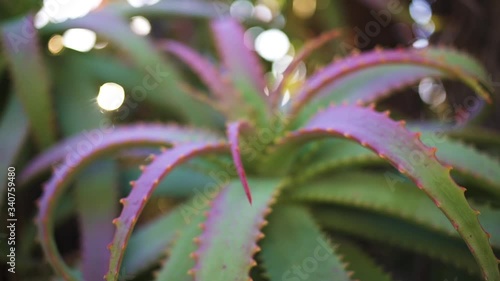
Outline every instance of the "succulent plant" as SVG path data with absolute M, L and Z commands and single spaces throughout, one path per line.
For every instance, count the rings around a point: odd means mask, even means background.
M 430 124 L 407 124 L 402 120 L 392 120 L 389 111 L 380 111 L 382 99 L 427 77 L 462 81 L 488 102 L 491 91 L 487 73 L 473 58 L 451 48 L 375 50 L 340 58 L 310 76 L 285 105 L 281 104 L 286 83 L 299 63 L 326 41 L 336 36 L 337 32 L 330 32 L 309 43 L 289 66 L 278 85 L 269 86 L 257 57 L 244 45 L 244 30 L 237 21 L 224 17 L 211 19 L 210 25 L 221 63 L 216 65 L 188 45 L 173 41 L 158 41 L 154 48 L 124 31 L 122 21 L 114 13 L 104 10 L 83 18 L 49 26 L 42 33 L 77 27 L 93 28 L 103 37 L 122 48 L 132 62 L 145 68 L 163 62 L 158 50 L 186 64 L 206 86 L 206 95 L 180 84 L 178 76 L 165 77 L 174 89 L 181 89 L 187 96 L 152 94 L 148 97 L 177 113 L 183 124 L 128 124 L 98 129 L 74 136 L 54 145 L 56 133 L 51 121 L 56 118 L 50 110 L 39 111 L 36 106 L 48 102 L 48 86 L 42 82 L 35 87 L 15 80 L 23 73 L 44 71 L 39 68 L 22 69 L 23 60 L 35 61 L 35 65 L 42 66 L 35 44 L 22 44 L 22 53 L 13 49 L 14 45 L 4 44 L 21 101 L 13 100 L 7 109 L 14 121 L 21 102 L 32 124 L 32 131 L 40 148 L 50 147 L 30 162 L 20 176 L 21 185 L 27 185 L 54 165 L 52 176 L 44 185 L 35 222 L 44 256 L 58 276 L 66 280 L 97 280 L 104 274 L 105 280 L 270 280 L 395 280 L 378 262 L 379 256 L 371 254 L 361 245 L 376 245 L 377 252 L 389 245 L 427 256 L 451 267 L 450 272 L 493 281 L 500 281 L 499 265 L 493 249 L 500 249 L 499 210 L 481 200 L 485 196 L 466 198 L 462 181 L 477 194 L 487 194 L 497 199 L 500 194 L 500 164 L 498 160 L 458 141 L 467 133 L 450 126 L 435 127 Z M 80 216 L 81 260 L 69 266 L 58 250 L 54 234 L 65 192 L 80 172 L 84 174 L 74 184 Z M 135 228 L 146 205 L 155 196 L 182 197 L 173 209 Z M 137 161 L 143 161 L 138 176 L 130 182 L 130 193 L 118 201 L 113 172 Z M 108 155 L 120 155 L 120 164 L 100 159 Z M 21 94 L 36 90 L 38 99 L 31 100 Z M 121 213 L 114 219 L 117 201 L 121 203 Z M 9 32 L 20 27 L 18 22 L 5 29 Z M 104 20 L 107 28 L 95 24 Z

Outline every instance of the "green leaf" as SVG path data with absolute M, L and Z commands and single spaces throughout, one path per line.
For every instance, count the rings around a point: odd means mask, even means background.
M 125 252 L 123 263 L 120 274 L 122 276 L 131 274 L 134 275 L 147 268 L 159 260 L 165 253 L 168 245 L 173 242 L 179 231 L 182 231 L 186 226 L 186 218 L 183 212 L 183 204 L 167 214 L 163 214 L 158 218 L 140 227 L 132 234 Z
M 383 244 L 388 244 L 429 256 L 460 268 L 465 269 L 472 273 L 479 274 L 479 269 L 475 263 L 473 257 L 467 247 L 463 242 L 436 234 L 403 221 L 371 213 L 345 208 L 337 208 L 330 207 L 326 208 L 316 209 L 313 213 L 320 224 L 324 227 L 337 232 L 343 232 L 367 239 L 376 241 Z M 380 245 L 381 251 L 384 245 Z
M 264 229 L 265 237 L 261 242 L 262 250 L 261 255 L 266 272 L 269 276 L 270 281 L 289 280 L 324 280 L 351 281 L 350 274 L 346 269 L 337 253 L 337 252 L 313 220 L 311 216 L 304 208 L 291 205 L 278 205 L 269 218 L 269 225 Z
M 137 181 L 130 183 L 134 187 L 126 198 L 119 199 L 123 207 L 121 215 L 112 221 L 117 229 L 109 248 L 111 255 L 108 272 L 104 278 L 109 281 L 118 279 L 124 253 L 130 236 L 145 205 L 151 196 L 158 183 L 176 167 L 194 157 L 209 153 L 220 152 L 226 151 L 228 148 L 225 142 L 201 142 L 178 145 L 153 158 L 152 162 L 147 167 L 143 167 L 143 172 Z
M 207 215 L 207 219 L 202 226 L 203 231 L 199 238 L 199 248 L 194 254 L 196 264 L 192 271 L 195 280 L 243 281 L 248 281 L 250 269 L 257 264 L 253 259 L 254 254 L 260 250 L 256 242 L 263 237 L 261 229 L 266 223 L 265 216 L 271 212 L 270 206 L 274 203 L 278 191 L 281 185 L 276 180 L 265 180 L 249 179 L 253 190 L 253 205 L 249 205 L 246 201 L 245 196 L 241 191 L 241 183 L 234 183 L 222 190 L 212 202 L 212 206 Z
M 358 246 L 353 243 L 346 240 L 338 240 L 336 237 L 335 240 L 338 244 L 337 249 L 338 253 L 344 257 L 344 260 L 348 262 L 348 269 L 353 271 L 354 273 L 352 277 L 357 280 L 364 281 L 392 281 L 393 279 L 390 275 L 380 268 L 371 257 L 367 254 Z
M 457 51 L 450 49 L 426 48 L 428 49 L 386 50 L 377 50 L 347 57 L 328 66 L 322 71 L 316 73 L 309 79 L 291 102 L 290 115 L 295 116 L 300 113 L 299 123 L 305 121 L 319 109 L 331 103 L 346 100 L 351 103 L 359 100 L 364 104 L 375 102 L 399 89 L 413 84 L 427 77 L 455 79 L 460 80 L 477 92 L 483 99 L 490 100 L 489 94 L 492 90 L 488 76 L 483 67 L 475 60 Z
M 202 234 L 202 229 L 198 226 L 205 221 L 206 217 L 200 213 L 184 228 L 179 232 L 173 246 L 170 250 L 168 259 L 156 276 L 155 281 L 167 281 L 171 280 L 182 281 L 189 281 L 194 280 L 192 276 L 187 273 L 195 266 L 195 261 L 192 257 L 191 254 L 195 252 L 198 246 L 195 242 L 196 237 Z
M 0 123 L 0 140 L 2 140 L 2 144 L 0 147 L 0 170 L 0 208 L 3 208 L 4 196 L 8 186 L 8 168 L 15 163 L 16 159 L 27 139 L 29 128 L 28 120 L 17 97 L 15 96 L 10 96 L 2 115 Z M 18 170 L 15 174 L 19 174 Z

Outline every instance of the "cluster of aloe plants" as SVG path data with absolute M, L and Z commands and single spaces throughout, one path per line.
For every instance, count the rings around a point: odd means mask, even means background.
M 13 22 L 3 26 L 3 47 L 14 85 L 2 126 L 2 133 L 15 126 L 15 133 L 1 136 L 10 149 L 1 152 L 6 165 L 12 164 L 28 133 L 34 136 L 35 144 L 42 152 L 23 167 L 18 183 L 23 189 L 32 186 L 52 167 L 54 172 L 43 185 L 35 216 L 36 238 L 56 275 L 64 280 L 120 280 L 358 280 L 387 281 L 410 277 L 411 273 L 402 274 L 386 262 L 399 258 L 379 254 L 391 247 L 418 253 L 446 267 L 435 272 L 477 280 L 500 281 L 499 262 L 494 252 L 500 248 L 500 210 L 494 206 L 500 195 L 500 164 L 497 159 L 461 142 L 460 136 L 471 142 L 480 139 L 485 150 L 498 144 L 498 136 L 488 132 L 486 142 L 482 130 L 430 123 L 407 124 L 402 120 L 395 121 L 378 101 L 427 77 L 459 80 L 475 91 L 481 99 L 489 101 L 492 91 L 487 74 L 479 63 L 465 54 L 450 48 L 376 50 L 353 54 L 336 60 L 310 76 L 285 105 L 281 105 L 285 84 L 301 61 L 338 32 L 331 32 L 306 45 L 284 73 L 281 85 L 269 85 L 257 57 L 244 45 L 244 30 L 240 24 L 205 2 L 165 1 L 153 6 L 135 9 L 118 6 L 92 13 L 82 18 L 48 26 L 18 45 L 9 44 L 11 35 L 21 33 L 27 20 Z M 117 115 L 96 114 L 95 104 L 86 104 L 92 83 L 103 79 L 119 82 L 132 91 L 153 68 L 169 73 L 149 92 L 141 107 L 170 112 L 161 119 L 175 119 L 177 123 L 110 124 L 125 121 L 117 116 L 133 114 L 119 111 Z M 208 19 L 220 62 L 216 64 L 185 44 L 170 40 L 149 41 L 131 33 L 124 19 L 136 14 L 154 16 L 170 14 Z M 92 29 L 127 58 L 121 60 L 103 51 L 92 56 L 71 54 L 55 57 L 42 56 L 37 35 L 42 37 L 76 27 Z M 78 216 L 80 245 L 77 258 L 63 257 L 55 239 L 57 227 L 76 211 Z M 190 88 L 166 59 L 184 64 L 199 77 L 204 90 Z M 140 216 L 152 202 L 160 204 L 162 198 L 175 198 L 168 208 L 143 223 Z M 49 68 L 61 81 L 50 86 L 44 71 Z M 86 70 L 77 78 L 66 73 L 77 71 L 80 66 Z M 59 130 L 68 138 L 55 145 Z M 30 227 L 26 226 L 25 240 L 31 239 Z M 125 103 L 131 112 L 138 106 Z M 466 189 L 465 184 L 474 196 L 466 196 Z M 34 81 L 25 84 L 26 75 Z M 72 185 L 74 194 L 66 192 Z

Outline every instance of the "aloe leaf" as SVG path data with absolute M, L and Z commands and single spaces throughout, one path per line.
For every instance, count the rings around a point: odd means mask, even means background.
M 195 260 L 192 258 L 191 254 L 195 252 L 198 246 L 195 239 L 202 233 L 202 229 L 198 225 L 204 222 L 206 218 L 204 215 L 200 214 L 195 217 L 187 226 L 179 232 L 173 246 L 169 252 L 169 257 L 161 269 L 157 274 L 155 280 L 158 281 L 167 281 L 171 280 L 182 281 L 190 281 L 194 278 L 187 273 L 195 266 Z
M 477 216 L 477 211 L 472 210 L 464 196 L 465 188 L 457 186 L 450 176 L 450 167 L 443 167 L 435 157 L 435 148 L 426 147 L 419 139 L 420 134 L 410 132 L 404 128 L 404 124 L 390 119 L 384 114 L 376 112 L 370 109 L 349 105 L 344 106 L 332 107 L 316 115 L 300 130 L 290 133 L 289 139 L 304 139 L 328 136 L 341 136 L 358 142 L 376 152 L 381 158 L 386 159 L 400 171 L 414 181 L 418 188 L 425 192 L 449 219 L 469 247 L 481 269 L 485 280 L 500 280 L 500 276 L 497 260 L 488 241 L 488 237 L 479 223 Z
M 333 246 L 327 239 L 316 224 L 310 214 L 302 207 L 291 205 L 278 205 L 268 219 L 270 223 L 264 230 L 265 236 L 261 243 L 262 249 L 261 257 L 270 281 L 285 280 L 317 280 L 327 280 L 350 281 L 352 273 L 349 272 Z
M 203 82 L 208 88 L 213 95 L 219 99 L 223 100 L 231 97 L 230 95 L 233 90 L 222 78 L 217 68 L 213 64 L 190 47 L 179 42 L 173 41 L 164 41 L 157 44 L 160 48 L 174 55 L 188 65 L 191 69 Z
M 8 179 L 8 167 L 14 164 L 17 156 L 20 152 L 23 145 L 26 141 L 29 130 L 29 122 L 17 97 L 12 95 L 7 102 L 6 107 L 4 110 L 0 123 L 0 139 L 2 140 L 2 144 L 0 147 L 0 157 L 3 161 L 0 161 L 0 207 L 3 207 L 4 200 L 3 199 L 4 194 L 8 186 L 7 177 Z M 15 174 L 19 174 L 18 170 Z
M 72 150 L 66 157 L 66 161 L 56 168 L 55 173 L 49 181 L 44 186 L 44 191 L 38 204 L 40 208 L 37 221 L 40 239 L 45 254 L 48 260 L 57 272 L 65 278 L 69 280 L 76 280 L 78 279 L 65 264 L 57 250 L 53 236 L 53 214 L 54 208 L 65 188 L 78 171 L 82 169 L 96 158 L 112 151 L 128 147 L 163 144 L 167 145 L 178 140 L 179 136 L 182 136 L 181 140 L 191 134 L 184 134 L 182 128 L 175 126 L 166 126 L 164 133 L 160 135 L 158 130 L 153 130 L 148 126 L 142 126 L 142 129 L 138 128 L 135 134 L 130 134 L 127 130 L 115 131 L 115 133 L 109 133 L 106 137 L 95 143 L 85 140 L 87 142 L 78 142 L 82 147 L 85 143 L 86 148 L 90 148 L 90 150 Z M 196 134 L 193 132 L 192 137 Z
M 256 243 L 263 237 L 260 229 L 267 224 L 265 217 L 271 212 L 270 206 L 273 204 L 281 186 L 277 181 L 267 180 L 251 179 L 250 183 L 253 187 L 253 205 L 242 204 L 243 197 L 239 190 L 240 183 L 234 183 L 222 190 L 213 201 L 205 222 L 201 227 L 203 231 L 199 238 L 199 248 L 193 255 L 196 264 L 191 272 L 194 280 L 244 281 L 248 281 L 250 269 L 256 265 L 253 255 L 261 250 Z
M 391 182 L 385 175 L 366 172 L 352 172 L 350 173 L 343 173 L 334 175 L 326 179 L 300 184 L 289 191 L 285 197 L 298 202 L 307 202 L 328 203 L 351 207 L 359 208 L 406 220 L 431 230 L 437 231 L 446 235 L 453 235 L 457 233 L 446 217 L 424 194 L 414 187 L 414 183 L 402 181 L 395 183 Z
M 202 172 L 184 165 L 181 165 L 173 171 L 166 179 L 159 183 L 159 184 L 152 196 L 175 198 L 185 198 L 193 195 L 195 196 L 201 192 L 201 188 L 215 183 L 214 179 Z M 138 178 L 141 172 L 135 168 L 125 169 L 123 174 L 122 186 L 126 187 L 129 182 Z M 126 192 L 131 191 L 127 189 Z
M 478 150 L 471 146 L 465 145 L 457 140 L 440 137 L 438 138 L 431 134 L 425 133 L 421 138 L 422 142 L 429 146 L 435 146 L 437 149 L 436 155 L 438 159 L 442 164 L 452 166 L 458 174 L 465 177 L 478 188 L 494 194 L 499 194 L 500 176 L 496 171 L 500 171 L 500 164 L 498 160 Z M 295 179 L 302 182 L 334 170 L 348 166 L 371 165 L 387 163 L 372 151 L 360 145 L 344 140 L 326 140 L 319 146 L 321 150 L 315 152 L 306 163 L 296 167 L 296 169 L 301 169 Z M 307 168 L 299 168 L 305 165 L 307 165 Z
M 245 191 L 248 200 L 252 205 L 252 197 L 249 185 L 248 184 L 246 175 L 241 158 L 239 143 L 240 135 L 240 131 L 249 126 L 249 124 L 245 122 L 235 122 L 229 124 L 227 128 L 227 134 L 231 152 L 236 169 L 241 182 Z
M 351 101 L 358 100 L 366 104 L 373 102 L 393 91 L 416 82 L 428 76 L 435 77 L 459 79 L 476 91 L 483 99 L 490 100 L 489 95 L 491 88 L 486 73 L 475 60 L 453 50 L 444 49 L 440 51 L 433 48 L 419 50 L 412 49 L 406 50 L 379 50 L 368 52 L 355 56 L 351 56 L 333 63 L 311 77 L 299 92 L 291 104 L 290 115 L 295 116 L 305 106 L 307 106 L 301 118 L 307 118 L 312 113 L 319 108 L 333 101 L 346 98 Z M 356 83 L 360 81 L 373 81 L 373 83 Z M 339 99 L 335 98 L 336 94 L 341 95 Z M 308 100 L 314 100 L 308 105 Z M 370 85 L 369 89 L 365 85 Z
M 383 175 L 366 172 L 352 172 L 348 173 L 339 173 L 325 179 L 299 184 L 287 192 L 283 199 L 304 203 L 324 203 L 362 209 L 404 220 L 438 233 L 459 239 L 458 234 L 443 213 L 421 192 L 414 188 L 413 183 L 397 178 L 392 178 L 392 175 L 387 173 Z M 491 235 L 490 242 L 494 248 L 500 249 L 500 229 L 496 222 L 500 220 L 500 211 L 484 205 L 474 204 L 472 206 L 481 212 L 478 218 L 485 231 Z
M 86 177 L 82 178 L 75 186 L 76 196 L 76 201 L 78 208 L 81 234 L 82 270 L 84 280 L 99 280 L 103 277 L 107 270 L 107 263 L 109 259 L 109 252 L 106 247 L 111 240 L 114 232 L 114 227 L 110 221 L 115 217 L 118 210 L 116 204 L 118 196 L 117 192 L 117 172 L 113 163 L 108 161 L 99 163 L 98 165 L 94 164 L 91 170 L 86 172 Z
M 393 278 L 386 272 L 377 265 L 374 260 L 359 247 L 353 243 L 346 240 L 338 240 L 336 237 L 335 240 L 338 244 L 337 251 L 339 255 L 343 256 L 343 259 L 349 263 L 348 268 L 354 272 L 352 278 L 357 280 L 364 281 L 393 281 Z
M 29 120 L 34 136 L 36 143 L 39 148 L 44 148 L 52 144 L 56 139 L 56 134 L 55 119 L 52 101 L 50 94 L 50 81 L 38 43 L 38 34 L 37 30 L 33 25 L 33 17 L 29 16 L 12 22 L 2 25 L 1 33 L 4 53 L 8 63 L 14 85 L 15 92 L 18 97 Z M 32 79 L 29 83 L 25 82 L 27 76 Z
M 300 63 L 308 57 L 315 51 L 319 48 L 327 43 L 332 40 L 339 37 L 341 34 L 340 30 L 336 29 L 324 33 L 317 37 L 307 41 L 305 45 L 292 60 L 283 73 L 282 79 L 276 88 L 272 93 L 270 97 L 274 106 L 278 105 L 278 102 L 282 92 L 284 85 L 286 85 L 292 74 L 296 70 Z
M 475 181 L 479 180 L 481 183 L 476 186 L 500 196 L 500 161 L 478 150 L 472 146 L 464 144 L 457 140 L 451 140 L 447 138 L 443 138 L 435 139 L 431 134 L 426 134 L 421 137 L 424 144 L 436 146 L 437 150 L 436 155 L 441 162 L 452 166 L 462 174 L 469 176 Z
M 251 110 L 257 113 L 256 120 L 262 124 L 267 124 L 266 116 L 269 114 L 269 100 L 267 96 L 264 92 L 266 85 L 264 78 L 263 71 L 256 55 L 245 46 L 244 41 L 244 31 L 242 26 L 234 20 L 229 18 L 224 18 L 212 21 L 211 26 L 220 56 L 225 67 L 227 67 L 227 71 L 236 90 L 247 104 L 251 106 Z
M 55 145 L 34 159 L 23 171 L 20 176 L 21 185 L 26 183 L 36 176 L 58 163 L 62 161 L 76 165 L 78 161 L 82 161 L 86 155 L 86 151 L 89 147 L 96 150 L 92 153 L 106 153 L 109 151 L 96 151 L 102 147 L 102 149 L 108 149 L 108 145 L 111 152 L 124 146 L 146 146 L 169 145 L 174 142 L 191 142 L 205 140 L 218 140 L 217 135 L 208 131 L 178 127 L 174 125 L 145 124 L 111 127 L 104 127 L 89 131 L 85 131 L 81 134 L 67 139 Z
M 230 10 L 222 3 L 218 3 L 207 1 L 185 0 L 171 0 L 167 1 L 160 1 L 153 5 L 146 5 L 139 7 L 133 7 L 128 4 L 117 3 L 113 3 L 104 8 L 125 17 L 141 16 L 152 17 L 152 18 L 169 16 L 172 17 L 178 17 L 201 18 L 201 19 L 218 17 L 224 15 L 226 10 Z
M 345 208 L 330 208 L 315 209 L 313 213 L 318 222 L 324 227 L 333 231 L 346 233 L 382 243 L 381 248 L 386 244 L 395 246 L 425 255 L 452 265 L 456 267 L 465 269 L 469 272 L 479 274 L 478 267 L 475 265 L 473 257 L 465 244 L 460 241 L 441 236 L 437 234 L 415 226 L 407 222 L 376 214 Z
M 117 227 L 112 243 L 109 246 L 111 257 L 109 265 L 109 270 L 105 277 L 107 281 L 117 280 L 125 249 L 130 236 L 140 214 L 155 188 L 161 179 L 167 175 L 174 167 L 198 155 L 214 152 L 218 152 L 227 150 L 227 144 L 219 142 L 205 142 L 201 143 L 195 143 L 179 145 L 153 158 L 152 163 L 145 167 L 142 174 L 137 181 L 131 183 L 133 187 L 132 191 L 127 197 L 120 200 L 123 207 L 122 211 L 119 217 L 113 220 L 113 224 Z
M 186 225 L 186 219 L 183 213 L 182 205 L 167 214 L 163 214 L 158 218 L 137 228 L 131 236 L 124 256 L 123 263 L 120 273 L 121 276 L 132 274 L 137 274 L 155 263 L 163 256 L 168 245 L 172 243 L 177 235 L 177 231 L 182 231 Z M 109 263 L 106 260 L 106 265 Z

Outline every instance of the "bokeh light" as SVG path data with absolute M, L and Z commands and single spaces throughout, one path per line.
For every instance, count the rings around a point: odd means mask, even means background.
M 275 61 L 285 56 L 290 48 L 290 42 L 286 34 L 280 30 L 276 29 L 270 29 L 263 32 L 258 35 L 255 41 L 255 49 L 260 56 L 269 61 Z
M 151 25 L 149 21 L 144 17 L 140 16 L 136 16 L 131 18 L 131 21 L 130 26 L 133 32 L 139 35 L 144 36 L 149 34 L 151 30 Z
M 61 52 L 64 48 L 63 41 L 63 37 L 60 35 L 55 35 L 51 37 L 48 43 L 48 50 L 53 54 L 57 54 Z
M 63 45 L 67 48 L 75 50 L 81 52 L 87 52 L 91 50 L 94 46 L 96 42 L 96 33 L 92 31 L 87 29 L 76 28 L 74 29 L 68 29 L 63 35 Z

